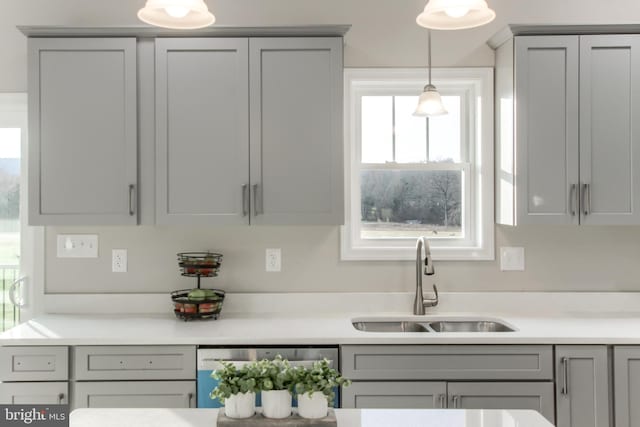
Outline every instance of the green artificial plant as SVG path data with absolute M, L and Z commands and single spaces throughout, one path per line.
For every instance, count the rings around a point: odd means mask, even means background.
M 219 381 L 218 385 L 210 394 L 210 399 L 217 399 L 222 403 L 232 395 L 241 393 L 256 392 L 260 391 L 259 383 L 261 375 L 260 371 L 255 363 L 247 364 L 238 369 L 235 365 L 229 362 L 220 361 L 223 367 L 212 372 L 211 377 Z
M 330 363 L 325 357 L 323 360 L 314 362 L 311 368 L 300 367 L 296 367 L 294 371 L 294 389 L 297 394 L 301 395 L 306 393 L 310 395 L 314 392 L 322 392 L 327 399 L 329 404 L 332 405 L 335 398 L 335 388 L 341 386 L 345 387 L 350 385 L 351 381 L 345 378 L 336 370 L 330 367 Z

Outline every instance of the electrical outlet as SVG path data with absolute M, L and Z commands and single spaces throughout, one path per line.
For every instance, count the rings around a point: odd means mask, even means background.
M 57 258 L 98 258 L 98 235 L 81 235 L 59 234 L 57 237 Z
M 501 271 L 525 271 L 525 252 L 523 247 L 500 247 L 500 265 Z
M 112 272 L 127 272 L 127 249 L 112 249 Z
M 272 248 L 270 249 L 266 249 L 266 272 L 281 272 L 281 248 Z

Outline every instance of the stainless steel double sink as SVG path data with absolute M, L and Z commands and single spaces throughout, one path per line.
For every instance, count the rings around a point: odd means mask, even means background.
M 515 328 L 500 320 L 494 319 L 439 319 L 393 320 L 389 319 L 381 320 L 354 320 L 352 323 L 355 329 L 366 332 L 407 333 L 449 333 L 447 332 L 477 333 L 514 332 Z

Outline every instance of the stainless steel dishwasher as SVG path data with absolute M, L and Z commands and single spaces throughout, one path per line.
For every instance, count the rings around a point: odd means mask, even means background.
M 317 347 L 303 347 L 235 348 L 216 348 L 200 347 L 197 351 L 197 407 L 202 408 L 217 408 L 221 406 L 218 400 L 209 398 L 210 393 L 217 385 L 217 380 L 211 379 L 211 373 L 221 367 L 220 361 L 230 362 L 239 367 L 251 362 L 264 359 L 272 359 L 279 355 L 288 360 L 292 366 L 310 366 L 314 362 L 325 358 L 329 360 L 333 368 L 338 368 L 338 347 Z M 335 408 L 340 405 L 339 390 L 336 390 L 336 398 L 334 402 Z M 260 394 L 256 398 L 256 405 L 260 407 Z M 294 407 L 296 403 L 294 399 Z

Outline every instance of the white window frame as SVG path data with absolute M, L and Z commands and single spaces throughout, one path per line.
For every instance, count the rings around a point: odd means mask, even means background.
M 428 79 L 427 70 L 409 69 L 354 68 L 345 70 L 344 77 L 345 202 L 346 216 L 345 224 L 341 229 L 341 260 L 415 260 L 415 239 L 361 239 L 360 234 L 360 173 L 362 169 L 462 170 L 466 192 L 462 194 L 463 212 L 463 230 L 469 230 L 469 234 L 460 239 L 429 239 L 434 260 L 491 260 L 495 259 L 494 214 L 494 153 L 493 68 L 439 68 L 432 71 L 434 84 L 443 95 L 463 94 L 470 102 L 462 106 L 461 119 L 470 122 L 461 130 L 461 138 L 468 138 L 469 144 L 463 144 L 462 151 L 468 149 L 467 157 L 469 163 L 448 164 L 444 163 L 367 165 L 363 168 L 361 162 L 361 145 L 359 131 L 360 98 L 367 95 L 419 95 Z

